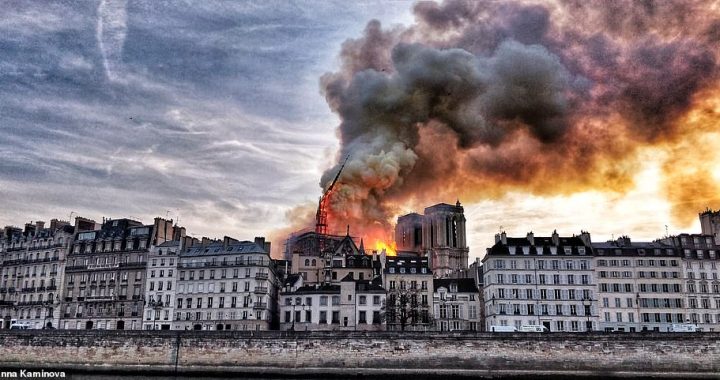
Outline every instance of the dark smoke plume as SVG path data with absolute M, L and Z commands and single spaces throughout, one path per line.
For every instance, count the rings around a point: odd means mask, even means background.
M 330 220 L 337 230 L 349 223 L 366 233 L 387 237 L 392 217 L 399 209 L 458 196 L 470 201 L 500 197 L 510 190 L 542 195 L 569 194 L 590 189 L 619 192 L 629 190 L 640 165 L 636 154 L 647 147 L 665 150 L 666 191 L 677 220 L 686 223 L 699 209 L 688 207 L 687 200 L 697 196 L 709 206 L 720 204 L 720 198 L 689 184 L 707 183 L 708 168 L 677 176 L 682 169 L 672 164 L 680 153 L 685 160 L 699 150 L 682 149 L 677 145 L 692 138 L 702 144 L 699 134 L 720 131 L 717 115 L 720 8 L 703 2 L 603 1 L 568 1 L 551 4 L 524 2 L 468 1 L 420 2 L 414 6 L 416 24 L 405 28 L 383 29 L 378 21 L 370 21 L 362 37 L 347 41 L 342 45 L 340 71 L 324 75 L 320 85 L 331 109 L 340 116 L 339 135 L 342 144 L 338 157 L 352 155 L 331 198 Z M 338 170 L 338 165 L 325 172 L 320 184 L 325 188 Z M 697 110 L 705 118 L 687 117 Z

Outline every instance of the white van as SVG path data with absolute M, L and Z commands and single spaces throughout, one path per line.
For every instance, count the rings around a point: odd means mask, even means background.
M 522 332 L 546 332 L 548 331 L 547 327 L 546 327 L 542 325 L 522 325 L 519 331 Z
M 516 327 L 512 326 L 490 326 L 490 331 L 493 332 L 516 332 L 518 331 Z
M 672 324 L 670 328 L 669 327 L 669 332 L 697 332 L 698 330 L 697 325 L 691 324 Z
M 30 328 L 30 326 L 29 325 L 22 322 L 13 322 L 10 327 L 11 330 L 25 330 Z

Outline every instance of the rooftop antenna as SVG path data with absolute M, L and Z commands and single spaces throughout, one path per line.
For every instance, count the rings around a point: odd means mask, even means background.
M 170 211 L 171 210 L 166 210 L 166 215 L 165 219 L 169 219 L 168 218 Z
M 665 227 L 666 237 L 669 237 L 668 226 L 666 223 Z

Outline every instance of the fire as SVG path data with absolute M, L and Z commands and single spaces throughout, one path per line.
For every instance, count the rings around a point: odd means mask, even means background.
M 379 239 L 375 239 L 375 249 L 379 254 L 383 250 L 387 251 L 386 252 L 387 256 L 396 256 L 397 254 L 397 247 L 395 242 L 392 242 L 388 243 Z

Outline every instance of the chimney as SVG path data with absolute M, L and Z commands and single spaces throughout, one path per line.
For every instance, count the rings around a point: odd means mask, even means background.
M 590 246 L 591 244 L 591 236 L 589 232 L 587 231 L 581 231 L 580 238 L 586 246 Z M 630 241 L 629 236 L 628 238 L 627 236 L 628 243 L 629 245 Z
M 534 233 L 532 231 L 527 233 L 527 239 L 530 243 L 530 245 L 535 245 L 534 240 Z
M 265 238 L 263 237 L 255 237 L 254 240 L 255 244 L 259 246 L 260 248 L 265 249 Z
M 271 242 L 265 242 L 264 245 L 264 249 L 269 255 L 271 252 Z
M 37 231 L 38 231 L 44 228 L 44 224 L 46 224 L 42 221 L 36 221 L 36 225 Z
M 23 235 L 27 237 L 29 236 L 33 236 L 35 233 L 35 226 L 31 221 L 30 223 L 26 223 L 25 226 L 24 230 Z
M 502 231 L 500 235 L 501 239 L 501 243 L 504 245 L 507 245 L 507 236 L 505 232 L 506 231 Z
M 559 244 L 559 236 L 556 230 L 554 230 L 552 236 L 552 244 L 556 246 L 560 245 Z

